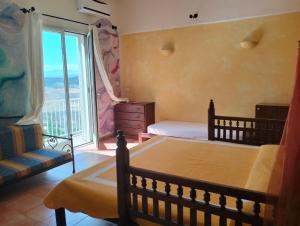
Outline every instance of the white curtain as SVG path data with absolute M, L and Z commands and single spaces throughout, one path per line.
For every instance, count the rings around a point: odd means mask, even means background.
M 39 123 L 41 122 L 40 118 L 40 114 L 42 110 L 44 98 L 43 74 L 42 55 L 42 40 L 41 35 L 42 30 L 41 27 L 42 25 L 40 17 L 37 13 L 30 13 L 26 15 L 24 29 L 25 43 L 27 54 L 27 76 L 29 87 L 29 106 L 28 113 L 21 119 L 16 123 L 20 125 L 25 125 Z
M 98 33 L 98 29 L 94 24 L 91 29 L 92 29 L 93 35 L 93 44 L 94 52 L 96 63 L 96 65 L 99 71 L 99 73 L 103 82 L 104 86 L 113 102 L 116 104 L 122 102 L 128 102 L 128 98 L 120 98 L 115 96 L 113 88 L 110 81 L 104 65 L 102 53 L 101 48 L 101 44 L 99 40 Z

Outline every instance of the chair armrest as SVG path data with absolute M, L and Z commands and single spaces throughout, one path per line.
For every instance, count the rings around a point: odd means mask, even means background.
M 42 135 L 44 139 L 44 147 L 49 149 L 54 150 L 65 151 L 71 153 L 73 157 L 74 155 L 73 138 L 72 133 L 69 137 L 53 136 L 55 135 L 42 134 Z
M 71 133 L 69 137 L 66 137 L 56 136 L 52 135 L 42 134 L 44 142 L 44 147 L 48 149 L 53 150 L 64 151 L 70 153 L 72 156 L 72 161 L 73 173 L 75 173 L 75 164 L 74 151 L 73 140 L 73 136 Z

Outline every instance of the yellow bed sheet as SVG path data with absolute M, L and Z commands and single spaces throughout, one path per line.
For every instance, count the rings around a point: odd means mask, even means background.
M 259 152 L 259 148 L 251 146 L 226 144 L 220 144 L 213 142 L 204 141 L 188 140 L 158 136 L 130 150 L 130 161 L 133 166 L 176 175 L 228 185 L 239 187 L 245 187 L 250 171 Z M 59 183 L 48 195 L 44 200 L 44 204 L 49 208 L 55 209 L 63 207 L 75 212 L 83 212 L 91 216 L 98 218 L 112 218 L 117 217 L 116 169 L 115 168 L 115 157 L 72 176 Z

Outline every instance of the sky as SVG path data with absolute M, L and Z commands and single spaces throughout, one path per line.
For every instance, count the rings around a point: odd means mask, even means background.
M 43 31 L 43 43 L 44 77 L 63 77 L 63 68 L 62 49 L 61 34 L 56 32 Z M 78 45 L 79 37 L 69 34 L 65 34 L 66 48 L 68 68 L 68 72 L 69 76 L 74 76 L 78 75 L 78 67 L 79 63 L 78 50 Z

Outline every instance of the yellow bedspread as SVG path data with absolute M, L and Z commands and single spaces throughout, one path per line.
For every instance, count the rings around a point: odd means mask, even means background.
M 250 171 L 259 152 L 259 147 L 225 144 L 221 144 L 205 141 L 200 141 L 171 138 L 157 136 L 146 142 L 130 150 L 130 161 L 133 166 L 166 173 L 228 185 L 240 187 L 245 187 Z M 48 195 L 44 200 L 44 204 L 49 208 L 55 209 L 63 207 L 74 212 L 83 212 L 91 216 L 98 218 L 113 218 L 117 217 L 117 205 L 116 180 L 115 157 L 72 176 L 59 183 Z

